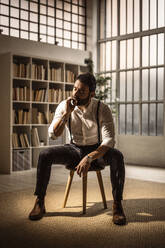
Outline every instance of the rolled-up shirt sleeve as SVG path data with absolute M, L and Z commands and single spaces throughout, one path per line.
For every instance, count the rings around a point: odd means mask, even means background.
M 58 138 L 54 135 L 54 126 L 57 121 L 61 118 L 65 110 L 65 105 L 66 101 L 65 100 L 61 102 L 57 107 L 55 111 L 54 117 L 48 129 L 48 134 L 50 138 L 54 139 Z
M 100 129 L 102 140 L 101 145 L 104 145 L 113 148 L 115 144 L 115 134 L 114 123 L 112 113 L 110 109 L 107 105 L 101 105 L 102 109 L 100 109 L 100 114 L 101 120 L 100 125 Z

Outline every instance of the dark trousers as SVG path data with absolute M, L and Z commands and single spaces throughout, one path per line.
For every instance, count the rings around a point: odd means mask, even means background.
M 50 177 L 51 169 L 52 164 L 56 164 L 71 165 L 74 167 L 76 167 L 84 156 L 93 151 L 97 149 L 98 144 L 90 146 L 78 146 L 74 144 L 64 144 L 66 145 L 53 146 L 46 149 L 40 152 L 37 169 L 37 178 L 36 189 L 34 194 L 41 198 L 45 198 L 46 192 Z M 123 192 L 125 177 L 125 172 L 124 161 L 122 153 L 118 150 L 114 148 L 110 148 L 103 157 L 104 163 L 110 166 L 110 176 L 112 187 L 112 194 L 114 200 L 119 201 L 123 199 L 122 194 L 123 196 Z

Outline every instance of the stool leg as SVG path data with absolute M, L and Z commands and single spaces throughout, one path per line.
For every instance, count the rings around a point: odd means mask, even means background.
M 83 214 L 87 213 L 86 212 L 86 206 L 87 192 L 87 173 L 85 174 L 83 174 L 82 180 L 83 194 Z
M 71 186 L 72 180 L 74 175 L 74 171 L 72 169 L 70 172 L 70 176 L 69 174 L 68 179 L 65 191 L 64 198 L 64 202 L 62 207 L 65 208 L 67 201 Z
M 99 184 L 102 197 L 104 208 L 105 210 L 107 207 L 106 199 L 105 195 L 103 183 L 102 176 L 100 171 L 96 171 L 97 176 Z

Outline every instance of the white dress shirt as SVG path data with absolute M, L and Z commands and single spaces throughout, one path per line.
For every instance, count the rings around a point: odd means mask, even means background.
M 71 129 L 72 139 L 73 143 L 74 143 L 81 146 L 88 145 L 93 145 L 97 143 L 98 143 L 97 119 L 97 109 L 98 101 L 96 98 L 92 98 L 90 103 L 87 108 L 83 111 L 77 106 L 76 106 L 71 114 Z M 101 145 L 104 145 L 110 147 L 114 147 L 115 143 L 115 141 L 114 136 L 115 136 L 113 119 L 111 111 L 107 104 L 100 102 L 98 118 L 99 119 L 100 131 L 100 135 Z M 63 100 L 58 106 L 56 109 L 55 113 L 54 118 L 48 130 L 49 136 L 50 137 L 54 139 L 56 138 L 53 131 L 54 124 L 60 119 L 65 111 L 66 100 Z M 67 129 L 69 130 L 69 121 L 67 121 L 66 124 Z

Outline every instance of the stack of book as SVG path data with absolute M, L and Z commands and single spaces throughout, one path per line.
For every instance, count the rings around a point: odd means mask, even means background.
M 17 63 L 13 63 L 13 76 L 16 77 L 28 78 L 30 73 L 29 74 L 30 70 L 30 64 Z
M 29 124 L 30 122 L 30 114 L 29 110 L 24 109 L 20 109 L 18 110 L 13 109 L 13 124 Z
M 62 101 L 63 99 L 63 94 L 62 89 L 57 89 L 51 88 L 53 89 L 49 89 L 48 100 L 49 102 L 53 102 L 58 103 Z
M 13 90 L 13 100 L 20 101 L 28 101 L 29 99 L 30 91 L 29 93 L 30 89 L 26 86 L 22 87 L 14 87 Z
M 72 71 L 68 70 L 66 72 L 66 82 L 74 83 L 76 78 L 76 74 Z
M 44 65 L 32 64 L 32 78 L 35 79 L 46 80 L 46 67 L 45 69 Z
M 45 88 L 39 88 L 41 89 L 33 90 L 32 91 L 32 100 L 35 101 L 46 102 L 47 100 L 47 93 L 46 95 L 47 92 Z
M 30 146 L 27 134 L 25 133 L 18 134 L 14 132 L 12 135 L 12 140 L 13 148 L 26 147 L 30 147 Z
M 34 147 L 39 146 L 40 146 L 40 141 L 38 133 L 38 129 L 36 128 L 32 128 L 32 146 L 36 146 Z
M 53 81 L 60 81 L 61 83 L 62 79 L 62 76 L 61 78 L 62 72 L 62 68 L 61 67 L 59 68 L 50 68 L 50 80 Z

